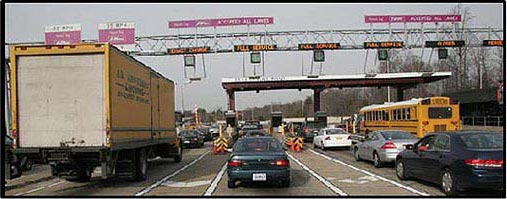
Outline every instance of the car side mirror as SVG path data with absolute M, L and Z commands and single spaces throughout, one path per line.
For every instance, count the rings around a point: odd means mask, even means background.
M 408 145 L 405 145 L 405 149 L 408 150 L 413 150 L 414 145 L 410 144 L 406 144 Z
M 420 146 L 418 149 L 418 151 L 427 151 L 428 149 L 428 147 L 426 146 Z

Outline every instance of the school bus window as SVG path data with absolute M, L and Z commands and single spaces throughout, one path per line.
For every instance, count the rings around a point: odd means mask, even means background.
M 452 108 L 450 107 L 429 107 L 428 110 L 428 117 L 431 119 L 447 119 L 452 117 Z
M 407 109 L 407 120 L 411 120 L 411 116 L 410 111 L 411 113 L 411 109 Z

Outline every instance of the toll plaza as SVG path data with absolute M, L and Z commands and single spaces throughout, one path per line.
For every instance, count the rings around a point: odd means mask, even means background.
M 394 73 L 372 74 L 335 75 L 296 76 L 278 77 L 254 77 L 222 78 L 222 87 L 225 89 L 228 96 L 228 110 L 235 110 L 235 92 L 270 90 L 293 89 L 313 89 L 314 109 L 315 112 L 320 111 L 320 94 L 324 89 L 331 88 L 366 87 L 394 87 L 397 91 L 397 101 L 403 101 L 403 90 L 411 88 L 415 88 L 418 84 L 434 82 L 451 77 L 452 72 L 411 72 L 407 73 Z

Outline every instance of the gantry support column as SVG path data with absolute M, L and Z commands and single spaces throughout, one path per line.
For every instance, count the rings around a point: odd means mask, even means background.
M 235 111 L 235 98 L 234 91 L 232 90 L 227 90 L 228 98 L 228 105 L 229 109 L 227 110 L 231 110 Z
M 314 97 L 313 100 L 314 104 L 313 109 L 314 109 L 313 111 L 315 112 L 320 111 L 320 93 L 321 93 L 323 89 L 317 88 L 318 89 L 313 89 L 314 93 Z

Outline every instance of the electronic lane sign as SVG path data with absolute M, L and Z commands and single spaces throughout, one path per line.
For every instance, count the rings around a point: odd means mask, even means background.
M 446 41 L 426 41 L 425 43 L 425 47 L 429 47 L 433 48 L 438 47 L 461 47 L 465 45 L 465 41 L 463 40 L 448 40 Z
M 258 51 L 274 51 L 277 49 L 277 45 L 234 45 L 234 51 L 237 52 L 241 52 Z
M 341 48 L 340 43 L 307 43 L 305 44 L 298 44 L 298 50 L 332 50 L 339 49 Z
M 504 43 L 503 40 L 484 40 L 483 42 L 483 46 L 503 46 Z
M 403 42 L 401 41 L 387 41 L 383 42 L 364 42 L 364 46 L 363 44 L 364 49 L 368 49 L 383 48 L 403 48 Z
M 199 47 L 181 48 L 169 48 L 168 51 L 169 55 L 187 54 L 192 54 L 207 53 L 211 52 L 211 48 L 209 46 L 205 46 L 203 47 Z

